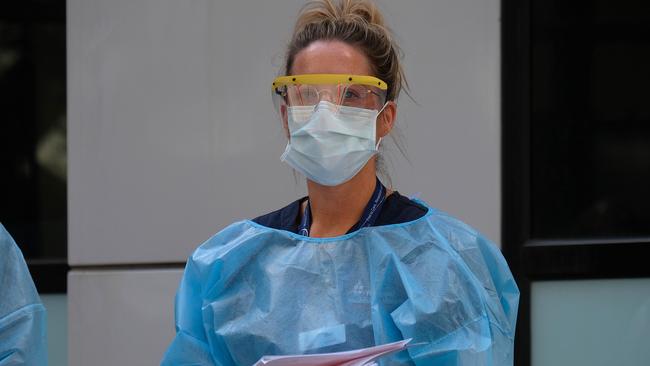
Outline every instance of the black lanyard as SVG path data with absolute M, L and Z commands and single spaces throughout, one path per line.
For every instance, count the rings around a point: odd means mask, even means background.
M 384 202 L 386 189 L 377 177 L 375 188 L 370 200 L 366 206 L 359 222 L 353 226 L 349 232 L 355 231 L 361 228 L 371 226 L 374 224 L 380 213 Z M 309 201 L 308 201 L 303 214 L 299 228 L 298 234 L 305 236 L 309 236 L 309 230 L 311 226 L 311 213 Z

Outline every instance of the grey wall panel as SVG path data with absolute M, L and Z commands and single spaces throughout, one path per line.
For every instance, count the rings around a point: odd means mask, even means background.
M 429 203 L 458 217 L 473 226 L 498 243 L 500 239 L 501 206 L 500 179 L 501 170 L 500 157 L 500 2 L 496 0 L 455 0 L 423 1 L 384 1 L 389 21 L 393 26 L 405 55 L 405 70 L 417 105 L 406 96 L 401 97 L 397 126 L 402 129 L 410 163 L 400 157 L 390 145 L 396 186 L 402 192 L 417 193 Z
M 68 0 L 68 52 L 69 260 L 72 265 L 184 261 L 193 248 L 233 220 L 254 216 L 280 207 L 304 192 L 304 183 L 295 184 L 290 170 L 278 160 L 285 144 L 280 124 L 271 106 L 269 83 L 279 69 L 284 46 L 302 0 L 217 2 L 206 0 Z M 412 164 L 393 154 L 393 178 L 397 189 L 406 194 L 421 192 L 420 197 L 472 224 L 497 241 L 499 237 L 499 2 L 494 0 L 380 2 L 406 54 L 406 71 L 419 106 L 402 97 L 399 118 Z
M 175 292 L 183 270 L 101 271 L 71 271 L 68 277 L 69 345 L 68 357 L 70 366 L 149 365 L 159 364 L 164 352 L 174 336 L 174 327 L 173 304 Z
M 270 100 L 270 85 L 276 69 L 272 59 L 281 52 L 290 16 L 284 7 L 271 6 L 269 2 L 225 3 L 204 0 L 183 1 L 139 0 L 134 1 L 72 0 L 68 2 L 69 70 L 69 215 L 70 224 L 69 259 L 71 264 L 184 261 L 192 248 L 231 221 L 264 213 L 301 194 L 289 170 L 278 162 L 284 147 L 283 135 Z

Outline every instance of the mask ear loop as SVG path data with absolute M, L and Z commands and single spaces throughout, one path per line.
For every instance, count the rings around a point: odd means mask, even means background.
M 383 111 L 388 104 L 390 102 L 386 101 L 382 108 L 378 111 L 377 115 L 376 120 Z M 382 137 L 379 137 L 379 138 L 376 144 L 375 149 L 378 150 L 381 142 L 382 141 Z
M 347 85 L 343 85 L 339 83 L 338 85 L 337 83 L 337 90 L 336 103 L 334 103 L 336 107 L 336 114 L 340 113 L 343 101 L 343 95 L 346 93 L 349 86 Z

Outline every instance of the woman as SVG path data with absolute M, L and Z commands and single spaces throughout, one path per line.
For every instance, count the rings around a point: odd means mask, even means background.
M 376 176 L 377 148 L 393 128 L 397 110 L 396 100 L 405 81 L 394 42 L 377 8 L 367 0 L 323 0 L 311 2 L 303 8 L 287 51 L 285 75 L 274 80 L 272 90 L 289 141 L 282 160 L 307 177 L 308 195 L 277 211 L 230 225 L 199 247 L 189 259 L 176 299 L 176 335 L 162 364 L 251 365 L 264 355 L 320 353 L 362 348 L 410 338 L 416 345 L 380 362 L 384 364 L 441 365 L 512 364 L 513 338 L 519 293 L 505 261 L 495 246 L 463 223 L 424 204 L 385 188 Z

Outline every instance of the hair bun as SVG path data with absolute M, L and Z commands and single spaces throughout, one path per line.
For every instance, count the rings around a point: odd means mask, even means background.
M 337 1 L 331 0 L 311 0 L 302 8 L 296 23 L 296 29 L 300 29 L 311 23 L 329 22 L 332 23 L 339 22 L 348 23 L 361 22 L 375 26 L 384 27 L 384 18 L 376 5 L 372 1 L 366 0 L 341 0 Z

